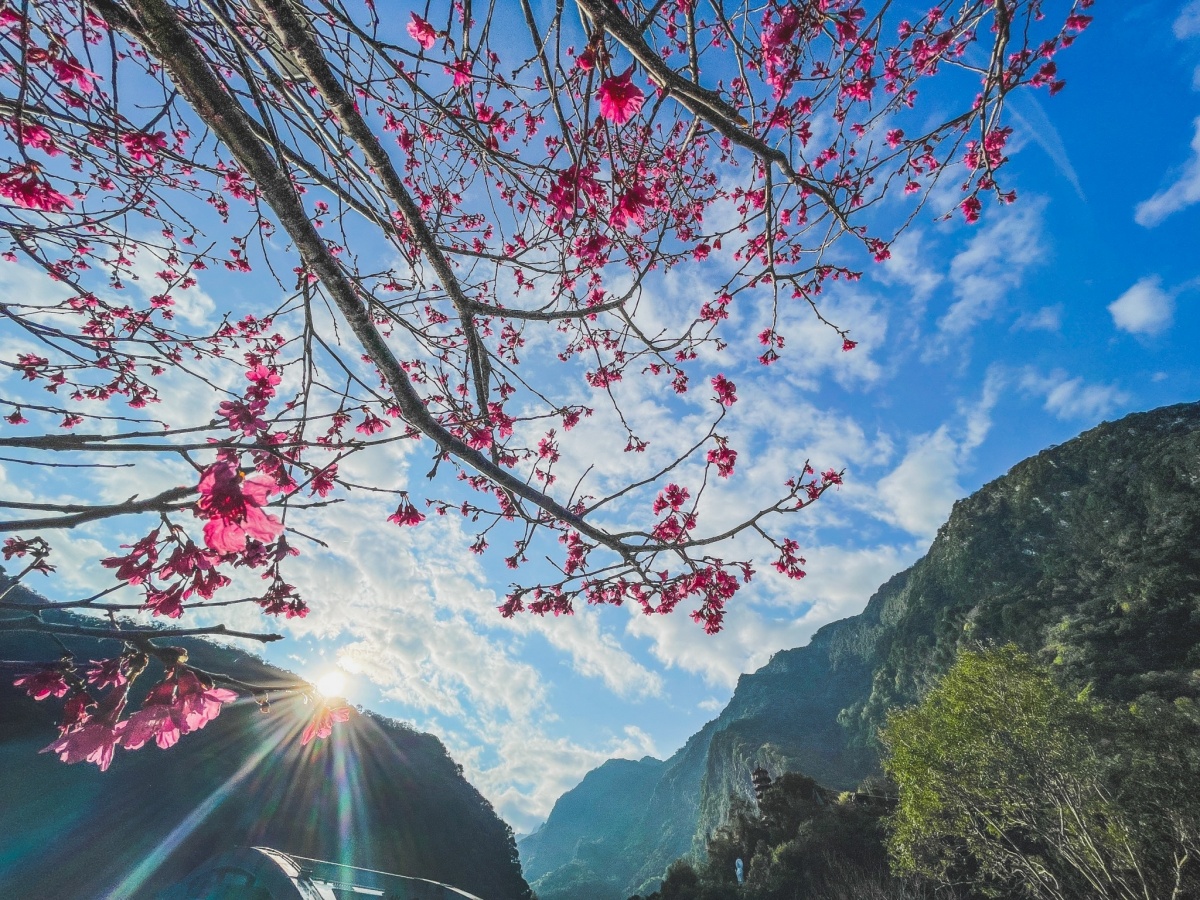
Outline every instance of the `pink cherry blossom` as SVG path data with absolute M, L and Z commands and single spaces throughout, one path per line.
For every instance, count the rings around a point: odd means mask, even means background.
M 712 379 L 712 385 L 717 395 L 717 399 L 723 406 L 732 406 L 737 400 L 735 392 L 736 386 L 733 382 L 728 380 L 723 374 L 719 374 Z
M 722 444 L 719 447 L 708 451 L 706 457 L 707 461 L 717 467 L 717 472 L 720 477 L 727 478 L 733 473 L 738 452 Z
M 268 543 L 283 533 L 282 521 L 260 509 L 271 495 L 280 489 L 272 479 L 262 475 L 253 475 L 247 478 L 227 462 L 218 462 L 206 469 L 199 484 L 200 498 L 197 504 L 197 515 L 208 520 L 204 528 L 204 539 L 209 548 L 224 553 L 234 553 L 244 549 L 246 537 L 251 537 Z
M 14 680 L 14 686 L 23 688 L 28 695 L 34 699 L 40 701 L 52 696 L 56 698 L 64 696 L 70 688 L 61 669 L 54 667 L 23 675 Z
M 111 764 L 119 736 L 117 723 L 127 701 L 129 683 L 114 688 L 102 701 L 93 716 L 87 717 L 85 711 L 88 699 L 85 694 L 77 700 L 71 713 L 80 724 L 63 726 L 59 739 L 44 747 L 40 752 L 55 752 L 64 763 L 72 764 L 84 761 L 95 763 L 104 772 Z
M 656 515 L 669 508 L 674 511 L 678 511 L 689 498 L 690 494 L 687 488 L 671 483 L 664 490 L 660 492 L 653 505 L 653 511 Z
M 309 744 L 312 740 L 328 738 L 331 734 L 335 723 L 343 723 L 349 720 L 351 709 L 347 706 L 340 706 L 332 708 L 323 706 L 318 709 L 313 718 L 303 732 L 301 743 L 305 745 Z
M 644 210 L 652 204 L 652 198 L 650 193 L 644 186 L 635 184 L 622 193 L 610 214 L 610 223 L 614 228 L 623 229 L 629 220 L 642 227 L 645 223 Z
M 425 520 L 425 516 L 421 514 L 406 496 L 397 508 L 396 512 L 388 517 L 388 521 L 392 522 L 400 526 L 414 526 L 419 524 Z
M 160 131 L 152 134 L 141 132 L 129 132 L 121 136 L 121 143 L 133 160 L 148 165 L 152 165 L 159 161 L 162 152 L 166 147 L 165 133 Z
M 39 752 L 55 752 L 64 763 L 73 764 L 84 761 L 95 763 L 102 771 L 106 771 L 112 761 L 119 736 L 115 726 L 100 722 L 85 725 L 62 736 Z
M 92 92 L 97 74 L 85 68 L 72 57 L 51 59 L 51 64 L 57 79 L 65 85 L 75 84 L 81 92 L 87 94 Z
M 118 742 L 126 750 L 137 750 L 153 739 L 160 749 L 168 749 L 177 743 L 182 732 L 177 715 L 170 705 L 163 703 L 151 703 L 147 701 L 142 708 L 117 725 L 116 729 Z
M 7 172 L 0 175 L 0 195 L 10 200 L 18 206 L 26 208 L 58 213 L 73 207 L 72 201 L 67 197 L 53 188 L 49 183 L 39 177 L 39 168 L 33 164 L 15 166 Z
M 457 61 L 451 66 L 447 66 L 443 67 L 446 74 L 452 75 L 452 82 L 454 87 L 459 87 L 470 86 L 472 79 L 472 65 L 470 60 L 463 59 Z
M 430 50 L 436 41 L 437 33 L 431 24 L 413 11 L 411 15 L 412 20 L 408 24 L 406 28 L 409 35 L 425 50 Z
M 632 65 L 621 75 L 611 77 L 602 82 L 598 92 L 601 116 L 620 126 L 632 118 L 641 110 L 645 97 L 644 93 L 630 81 L 634 69 Z
M 184 668 L 179 670 L 176 676 L 176 696 L 172 709 L 182 722 L 180 730 L 184 734 L 204 728 L 208 722 L 214 719 L 219 715 L 222 705 L 237 699 L 237 692 L 222 688 L 206 687 L 195 673 L 188 669 Z
M 97 688 L 118 687 L 125 684 L 127 680 L 124 665 L 124 660 L 120 657 L 96 661 L 92 661 L 91 667 L 86 674 L 86 680 Z

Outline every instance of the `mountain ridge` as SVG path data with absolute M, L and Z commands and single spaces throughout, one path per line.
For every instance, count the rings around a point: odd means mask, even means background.
M 831 788 L 848 789 L 879 770 L 875 733 L 889 709 L 914 703 L 928 682 L 947 670 L 960 648 L 977 642 L 1012 641 L 1056 667 L 1067 681 L 1092 686 L 1099 696 L 1127 701 L 1146 694 L 1200 697 L 1200 403 L 1187 403 L 1127 416 L 1028 458 L 956 504 L 924 557 L 880 586 L 858 615 L 824 625 L 805 646 L 777 652 L 760 670 L 740 676 L 730 703 L 664 764 L 662 778 L 648 797 L 614 786 L 629 801 L 618 820 L 605 822 L 608 854 L 568 860 L 556 870 L 526 863 L 526 876 L 542 900 L 614 900 L 654 890 L 667 864 L 679 855 L 702 853 L 708 835 L 726 819 L 730 795 L 750 796 L 749 770 L 761 764 L 773 773 L 798 770 Z M 541 830 L 520 842 L 523 861 L 528 842 L 588 845 L 590 832 L 556 816 L 557 804 Z
M 437 737 L 367 711 L 336 727 L 331 737 L 301 747 L 300 732 L 313 713 L 297 699 L 274 701 L 267 716 L 251 700 L 229 704 L 201 733 L 184 736 L 170 751 L 150 746 L 117 753 L 107 773 L 90 764 L 66 765 L 40 750 L 56 736 L 53 701 L 36 703 L 11 685 L 11 676 L 0 684 L 0 888 L 0 897 L 117 897 L 148 900 L 211 857 L 238 846 L 267 845 L 289 853 L 445 882 L 491 900 L 530 900 L 511 830 L 470 783 Z M 187 649 L 190 664 L 256 684 L 294 682 L 294 678 L 241 650 L 192 638 L 171 641 Z M 42 635 L 0 630 L 0 659 L 58 658 L 62 651 Z M 116 642 L 64 636 L 63 643 L 81 661 L 111 657 L 121 650 Z

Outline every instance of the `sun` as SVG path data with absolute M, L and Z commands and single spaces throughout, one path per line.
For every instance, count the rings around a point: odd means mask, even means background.
M 315 683 L 317 690 L 324 696 L 328 698 L 339 697 L 344 694 L 346 681 L 344 673 L 339 670 L 329 670 L 318 677 Z

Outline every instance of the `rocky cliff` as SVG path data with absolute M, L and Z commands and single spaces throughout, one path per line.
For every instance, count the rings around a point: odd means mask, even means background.
M 924 558 L 880 587 L 859 615 L 823 627 L 805 647 L 779 652 L 759 671 L 741 677 L 729 706 L 665 763 L 642 761 L 639 778 L 661 773 L 651 789 L 614 768 L 610 803 L 591 817 L 578 813 L 588 800 L 581 786 L 563 797 L 541 830 L 520 842 L 526 875 L 542 900 L 621 900 L 636 891 L 655 888 L 667 863 L 681 854 L 702 852 L 707 835 L 724 821 L 731 794 L 750 794 L 749 773 L 758 764 L 773 772 L 800 771 L 831 787 L 849 788 L 878 769 L 875 734 L 890 708 L 913 703 L 928 682 L 946 670 L 961 647 L 987 641 L 1014 642 L 1060 669 L 1067 679 L 1109 698 L 1130 699 L 1148 693 L 1171 697 L 1200 695 L 1200 404 L 1183 404 L 1108 422 L 1063 445 L 1047 449 L 957 504 Z M 560 848 L 557 856 L 530 855 L 540 845 Z M 569 824 L 558 813 L 563 805 L 575 810 Z M 568 845 L 588 850 L 568 858 Z

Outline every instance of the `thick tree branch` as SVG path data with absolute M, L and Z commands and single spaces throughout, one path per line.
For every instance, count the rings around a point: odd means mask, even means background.
M 0 618 L 0 631 L 27 631 L 66 636 L 77 636 L 126 641 L 138 638 L 172 638 L 194 636 L 226 636 L 268 643 L 283 639 L 283 635 L 244 632 L 231 630 L 222 624 L 214 626 L 185 629 L 132 627 L 127 629 L 84 626 L 45 622 L 36 616 Z
M 62 505 L 9 502 L 0 502 L 0 508 L 36 510 L 58 510 L 62 515 L 35 519 L 0 521 L 0 532 L 27 531 L 50 529 L 73 528 L 85 523 L 119 515 L 127 515 L 151 512 L 166 512 L 181 508 L 180 501 L 196 493 L 197 487 L 182 486 L 167 490 L 153 497 L 142 500 L 131 498 L 123 503 L 93 506 L 66 504 Z

